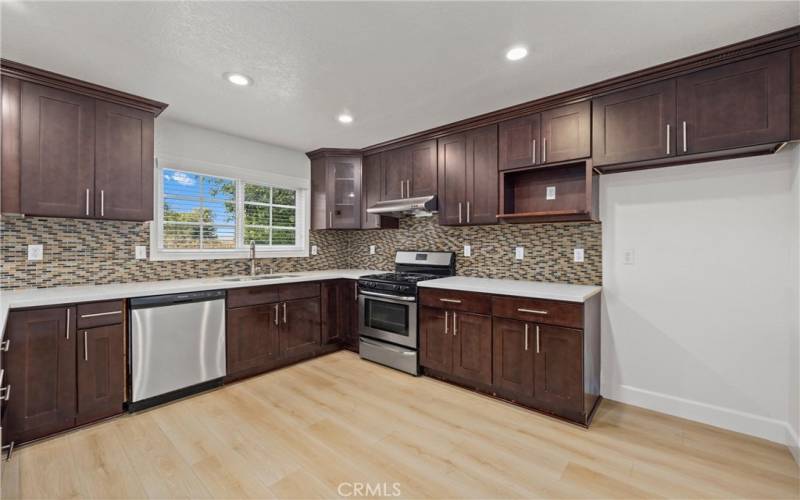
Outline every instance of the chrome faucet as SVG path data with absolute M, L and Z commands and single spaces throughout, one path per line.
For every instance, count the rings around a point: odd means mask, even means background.
M 256 244 L 254 240 L 251 240 L 250 245 L 250 275 L 255 277 L 256 273 L 256 262 L 255 264 L 256 256 Z

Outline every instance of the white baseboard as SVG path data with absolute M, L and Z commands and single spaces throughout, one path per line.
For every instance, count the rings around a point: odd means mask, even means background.
M 787 434 L 786 439 L 790 444 L 787 445 L 796 462 L 800 467 L 800 438 L 791 426 L 787 425 Z
M 762 438 L 785 445 L 789 448 L 797 461 L 798 457 L 798 438 L 787 422 L 729 408 L 722 407 L 625 385 L 621 385 L 603 390 L 603 397 L 617 401 L 657 411 L 663 413 Z

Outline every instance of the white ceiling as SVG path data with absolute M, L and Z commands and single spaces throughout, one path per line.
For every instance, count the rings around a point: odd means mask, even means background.
M 165 116 L 225 132 L 305 151 L 319 147 L 362 147 L 607 78 L 800 23 L 800 2 L 520 2 L 428 3 L 196 2 L 38 2 L 2 1 L 2 57 L 169 103 Z M 222 73 L 239 70 L 255 79 L 252 87 L 237 89 L 222 79 Z M 505 49 L 520 42 L 531 47 L 527 58 L 514 64 L 504 59 Z M 353 113 L 356 121 L 347 127 L 336 122 L 336 116 L 345 109 Z

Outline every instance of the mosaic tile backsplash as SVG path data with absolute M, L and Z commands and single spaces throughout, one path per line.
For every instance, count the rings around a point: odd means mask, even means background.
M 395 250 L 448 250 L 457 252 L 457 275 L 504 278 L 600 285 L 602 281 L 601 248 L 601 225 L 596 223 L 480 226 L 462 227 L 438 226 L 435 217 L 402 219 L 398 230 L 334 231 L 310 231 L 310 243 L 319 247 L 319 255 L 299 258 L 259 259 L 258 265 L 272 264 L 274 272 L 290 272 L 346 268 L 391 270 Z M 149 223 L 27 217 L 1 217 L 0 222 L 0 288 L 6 289 L 116 283 L 225 276 L 249 273 L 249 259 L 176 261 L 134 260 L 135 245 L 149 245 Z M 37 262 L 27 262 L 27 244 L 44 244 L 44 260 Z M 573 248 L 584 248 L 585 263 L 573 263 Z M 525 257 L 521 262 L 514 259 L 514 246 L 525 247 Z M 464 244 L 472 245 L 472 257 L 462 257 Z M 369 255 L 369 245 L 376 245 L 376 254 Z

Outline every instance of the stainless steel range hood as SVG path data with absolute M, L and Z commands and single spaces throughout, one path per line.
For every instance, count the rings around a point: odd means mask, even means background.
M 436 194 L 428 196 L 380 201 L 373 206 L 367 209 L 367 213 L 394 217 L 398 218 L 411 215 L 416 216 L 429 216 L 436 212 L 438 207 Z

